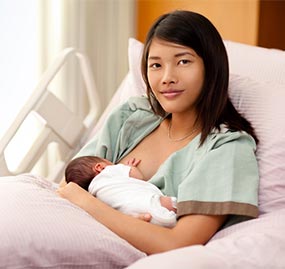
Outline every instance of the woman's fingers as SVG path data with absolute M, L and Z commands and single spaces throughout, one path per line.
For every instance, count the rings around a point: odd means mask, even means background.
M 148 222 L 150 222 L 152 217 L 149 213 L 142 213 L 144 214 L 139 214 L 138 219 Z
M 64 186 L 57 189 L 56 193 L 63 198 L 64 198 L 75 204 L 79 205 L 85 199 L 89 193 L 82 188 L 77 184 L 73 182 L 70 182 Z

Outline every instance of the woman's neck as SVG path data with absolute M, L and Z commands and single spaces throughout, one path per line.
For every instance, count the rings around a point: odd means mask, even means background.
M 197 116 L 193 114 L 181 114 L 175 113 L 177 114 L 173 114 L 168 117 L 168 131 L 170 138 L 170 139 L 177 140 L 175 139 L 181 140 L 179 139 L 184 140 L 183 138 L 185 137 L 189 137 L 195 134 L 200 132 L 200 125 L 196 120 Z

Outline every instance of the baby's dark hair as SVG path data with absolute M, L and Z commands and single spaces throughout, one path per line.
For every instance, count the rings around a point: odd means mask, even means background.
M 83 188 L 88 191 L 89 184 L 90 184 L 92 180 L 97 174 L 93 168 L 93 167 L 96 163 L 104 161 L 104 159 L 94 156 L 84 156 L 73 159 L 69 164 L 68 164 L 65 170 L 65 179 L 67 183 L 69 182 L 73 182 L 77 184 Z

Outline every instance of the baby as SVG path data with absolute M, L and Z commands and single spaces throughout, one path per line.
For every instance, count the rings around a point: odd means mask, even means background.
M 173 227 L 176 223 L 176 198 L 172 197 L 164 196 L 162 192 L 154 185 L 144 180 L 141 172 L 137 167 L 140 161 L 134 158 L 128 161 L 127 165 L 121 164 L 115 164 L 105 159 L 94 156 L 84 156 L 73 159 L 68 165 L 65 171 L 65 176 L 66 182 L 72 181 L 88 191 L 102 201 L 126 214 L 136 216 L 142 213 L 149 213 L 152 217 L 151 222 L 160 225 L 167 227 Z

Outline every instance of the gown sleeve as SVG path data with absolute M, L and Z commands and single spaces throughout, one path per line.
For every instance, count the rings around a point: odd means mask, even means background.
M 241 218 L 235 222 L 237 222 L 258 216 L 258 196 L 259 178 L 257 160 L 255 155 L 256 145 L 254 140 L 251 136 L 244 132 L 238 132 L 227 130 L 210 134 L 204 144 L 200 146 L 200 135 L 193 139 L 187 146 L 171 155 L 160 168 L 150 181 L 158 187 L 166 195 L 177 197 L 177 216 L 180 217 L 191 214 L 214 215 L 230 215 Z
M 185 179 L 178 187 L 178 216 L 190 214 L 227 215 L 237 215 L 251 217 L 258 217 L 258 185 L 259 181 L 258 168 L 255 152 L 255 143 L 251 136 L 245 133 L 237 132 L 226 132 L 228 133 L 218 135 L 209 142 L 203 154 L 197 157 L 191 171 Z

